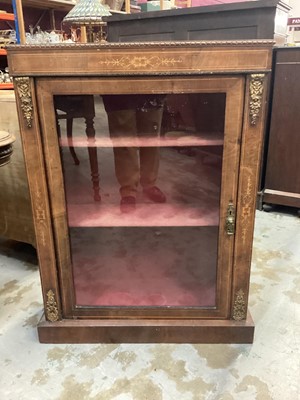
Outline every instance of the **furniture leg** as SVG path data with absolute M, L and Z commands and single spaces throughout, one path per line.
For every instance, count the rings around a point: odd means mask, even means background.
M 88 149 L 89 157 L 91 172 L 92 181 L 94 193 L 94 200 L 97 201 L 101 201 L 99 182 L 98 157 L 97 159 L 97 149 L 94 145 L 93 147 L 93 143 L 95 140 L 95 132 L 93 118 L 85 118 L 86 128 L 86 134 L 88 138 L 89 144 Z
M 66 122 L 67 130 L 67 135 L 69 147 L 70 152 L 74 161 L 75 165 L 79 165 L 80 163 L 80 162 L 75 152 L 73 145 L 72 134 L 73 122 L 73 118 L 67 118 Z

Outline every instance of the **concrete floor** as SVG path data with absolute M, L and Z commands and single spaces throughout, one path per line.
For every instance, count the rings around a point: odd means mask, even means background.
M 277 212 L 267 213 L 257 211 L 249 309 L 256 324 L 255 339 L 253 345 L 221 345 L 159 344 L 137 345 L 132 344 L 64 345 L 45 345 L 38 342 L 36 325 L 42 314 L 42 303 L 38 269 L 35 256 L 27 245 L 0 240 L 0 400 L 7 400 L 151 400 L 255 400 L 300 400 L 300 219 L 296 216 Z

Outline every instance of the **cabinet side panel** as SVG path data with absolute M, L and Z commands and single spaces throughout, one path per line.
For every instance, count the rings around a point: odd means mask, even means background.
M 236 320 L 242 320 L 246 318 L 247 314 L 247 309 L 249 286 L 253 236 L 256 198 L 260 165 L 260 161 L 263 131 L 264 127 L 264 119 L 267 88 L 267 76 L 264 74 L 254 74 L 247 77 L 246 91 L 241 156 L 238 190 L 238 199 L 236 229 L 236 239 L 233 276 L 232 297 L 231 317 Z
M 39 107 L 41 130 L 41 134 L 43 141 L 45 157 L 45 165 L 50 197 L 50 205 L 54 231 L 55 245 L 55 249 L 57 260 L 57 267 L 62 289 L 61 294 L 61 299 L 63 314 L 64 318 L 70 316 L 72 312 L 72 305 L 74 304 L 73 293 L 73 279 L 72 274 L 68 227 L 66 216 L 65 199 L 65 195 L 61 163 L 61 159 L 59 149 L 55 115 L 54 111 L 53 96 L 49 89 L 49 82 L 42 83 L 37 79 L 37 95 Z
M 28 178 L 30 194 L 32 206 L 37 248 L 42 284 L 46 318 L 51 321 L 56 321 L 61 318 L 59 285 L 57 277 L 56 260 L 54 248 L 52 227 L 49 207 L 47 183 L 44 165 L 44 157 L 42 147 L 39 122 L 37 112 L 37 103 L 33 80 L 25 77 L 15 79 L 15 88 L 20 128 L 24 151 L 24 155 Z

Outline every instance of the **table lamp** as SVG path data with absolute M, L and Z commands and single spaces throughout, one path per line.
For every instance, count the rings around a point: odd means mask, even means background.
M 105 34 L 102 28 L 108 24 L 102 20 L 102 17 L 111 15 L 107 7 L 101 4 L 100 0 L 79 0 L 77 4 L 72 8 L 68 14 L 64 17 L 63 22 L 73 25 L 84 27 L 88 27 L 87 37 L 87 41 L 91 42 L 95 41 L 94 36 L 93 27 L 100 26 L 99 39 L 97 38 L 100 42 L 106 42 Z

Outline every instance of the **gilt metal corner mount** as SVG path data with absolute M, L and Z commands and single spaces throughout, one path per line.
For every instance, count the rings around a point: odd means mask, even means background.
M 251 126 L 255 126 L 256 125 L 259 118 L 262 106 L 262 99 L 264 87 L 265 74 L 251 74 L 250 85 L 250 106 L 249 104 L 250 111 L 249 109 L 250 122 Z
M 24 118 L 26 121 L 27 127 L 30 128 L 32 127 L 33 113 L 33 108 L 31 91 L 30 86 L 30 79 L 27 77 L 17 77 L 13 79 L 16 86 L 18 95 L 20 100 L 20 106 L 23 113 Z

